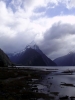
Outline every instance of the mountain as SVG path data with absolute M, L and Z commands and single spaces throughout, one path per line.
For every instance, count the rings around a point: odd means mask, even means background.
M 12 66 L 13 65 L 9 58 L 3 51 L 3 50 L 0 49 L 0 67 L 5 67 Z
M 32 45 L 34 46 L 29 45 L 27 46 L 26 47 L 23 51 L 22 51 L 18 53 L 17 53 L 10 57 L 11 61 L 15 64 L 18 65 L 31 66 L 56 66 L 56 64 L 51 60 L 41 51 L 37 45 Z
M 75 53 L 73 52 L 70 53 L 66 55 L 55 59 L 54 61 L 57 65 L 58 66 L 75 66 Z

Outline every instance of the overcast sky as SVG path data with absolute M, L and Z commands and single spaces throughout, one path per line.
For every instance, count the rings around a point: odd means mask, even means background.
M 25 48 L 26 44 L 27 45 L 34 40 L 35 42 L 40 48 L 49 58 L 54 59 L 58 57 L 66 54 L 72 51 L 75 51 L 75 0 L 0 0 L 0 48 L 4 50 L 6 52 L 16 52 L 21 50 Z

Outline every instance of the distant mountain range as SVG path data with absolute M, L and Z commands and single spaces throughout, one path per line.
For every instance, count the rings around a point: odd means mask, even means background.
M 8 56 L 3 52 L 4 51 L 0 49 L 0 67 L 6 67 L 14 65 L 13 64 L 10 60 Z
M 54 61 L 57 65 L 58 66 L 75 66 L 75 53 L 73 52 L 70 53 L 66 55 L 55 59 Z
M 10 60 L 16 65 L 29 66 L 56 66 L 56 64 L 50 59 L 41 51 L 37 45 L 32 45 L 34 46 L 29 45 L 27 46 L 26 47 L 26 48 L 20 52 L 13 54 L 14 55 L 9 54 Z
M 9 53 L 11 54 L 8 54 L 8 56 L 3 52 L 4 51 L 0 49 L 0 67 L 4 67 L 16 65 L 19 66 L 17 65 L 22 66 L 75 66 L 75 53 L 74 52 L 70 52 L 70 53 L 64 56 L 57 58 L 54 60 L 53 61 L 46 56 L 39 48 L 38 46 L 34 44 L 35 45 L 29 45 L 25 47 L 25 49 L 19 52 L 13 54 Z

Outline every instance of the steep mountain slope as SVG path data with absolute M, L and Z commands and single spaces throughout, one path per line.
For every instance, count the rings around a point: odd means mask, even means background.
M 3 51 L 3 50 L 0 49 L 0 67 L 3 67 L 12 66 L 12 63 L 9 58 Z
M 16 54 L 11 57 L 10 56 L 11 61 L 17 65 L 21 65 L 30 66 L 55 66 L 57 65 L 44 54 L 42 52 L 37 45 L 31 46 L 30 45 L 26 47 L 24 51 L 23 49 L 23 51 Z
M 54 65 L 54 62 L 50 59 L 41 51 L 37 45 L 34 45 L 32 48 L 34 49 L 40 54 L 47 66 L 49 66 L 53 65 L 56 66 L 56 64 Z
M 58 58 L 53 61 L 58 65 L 56 66 L 75 66 L 75 53 L 72 52 L 64 56 Z

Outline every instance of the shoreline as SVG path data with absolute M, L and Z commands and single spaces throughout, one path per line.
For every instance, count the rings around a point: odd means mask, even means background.
M 68 77 L 72 77 L 72 79 L 74 75 L 69 73 L 72 71 L 69 70 L 60 72 L 60 71 L 57 67 L 56 69 L 54 68 L 49 69 L 47 68 L 46 70 L 42 68 L 42 70 L 38 68 L 39 69 L 35 68 L 34 69 L 32 68 L 26 68 L 20 67 L 22 68 L 18 68 L 14 67 L 16 68 L 0 68 L 0 89 L 1 87 L 0 92 L 0 100 L 73 100 L 75 99 L 74 95 L 69 95 L 64 93 L 66 92 L 62 90 L 65 89 L 63 90 L 67 89 L 71 89 L 69 90 L 73 89 L 74 91 L 75 86 L 71 81 L 71 83 L 63 81 L 68 79 Z

